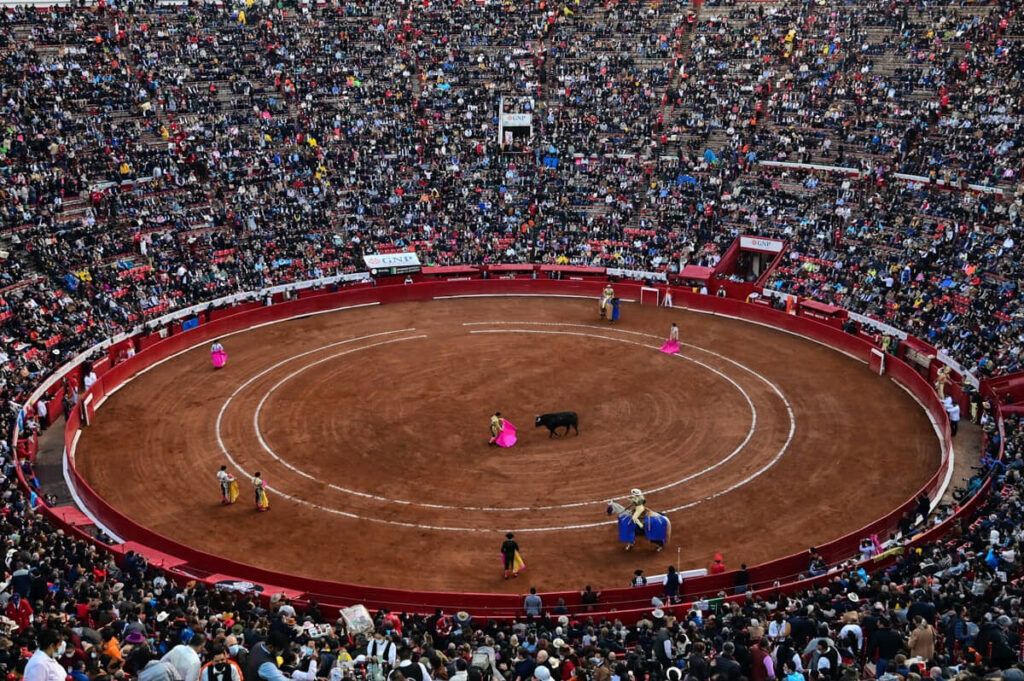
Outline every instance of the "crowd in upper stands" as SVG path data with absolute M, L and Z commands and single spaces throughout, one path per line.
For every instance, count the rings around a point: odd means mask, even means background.
M 4 605 L 19 629 L 0 639 L 0 663 L 19 671 L 45 620 L 69 614 L 64 661 L 76 681 L 150 673 L 146 680 L 180 678 L 147 659 L 191 635 L 208 658 L 286 635 L 296 653 L 313 652 L 325 677 L 344 646 L 355 659 L 365 646 L 337 631 L 309 643 L 291 627 L 289 605 L 263 612 L 250 597 L 175 588 L 139 562 L 118 568 L 103 554 L 49 531 L 13 484 L 8 432 L 19 404 L 47 373 L 81 349 L 168 311 L 230 293 L 362 269 L 365 253 L 414 250 L 429 264 L 528 262 L 610 265 L 676 274 L 684 264 L 712 264 L 741 232 L 785 238 L 788 259 L 767 285 L 869 314 L 929 341 L 981 376 L 1020 370 L 1022 342 L 1019 296 L 1024 116 L 1021 6 L 1013 0 L 946 3 L 900 1 L 667 3 L 662 0 L 470 0 L 171 3 L 102 0 L 84 7 L 0 8 L 0 437 L 9 587 L 23 596 Z M 827 630 L 833 648 L 863 669 L 864 653 L 881 651 L 880 629 L 911 637 L 914 610 L 935 626 L 941 642 L 920 673 L 893 655 L 888 672 L 933 677 L 1020 660 L 1020 590 L 996 575 L 1016 574 L 1021 490 L 1015 459 L 994 472 L 1008 481 L 952 552 L 940 546 L 906 558 L 884 575 L 838 577 L 829 589 L 792 598 L 763 599 L 627 629 L 572 613 L 568 623 L 546 618 L 510 629 L 432 619 L 405 621 L 406 646 L 427 657 L 430 677 L 472 673 L 473 653 L 489 635 L 509 680 L 576 679 L 664 678 L 665 660 L 652 664 L 650 646 L 663 644 L 662 624 L 692 680 L 762 678 L 751 644 L 766 635 L 780 679 L 788 657 Z M 531 139 L 498 140 L 497 116 L 501 96 L 533 115 Z M 789 644 L 772 637 L 768 619 L 779 609 L 792 625 Z M 857 652 L 839 632 L 862 611 Z M 800 663 L 812 679 L 821 668 L 813 647 Z M 403 627 L 393 618 L 379 626 L 397 634 Z
M 684 263 L 711 264 L 739 232 L 784 236 L 791 260 L 771 286 L 867 312 L 929 340 L 979 373 L 1010 371 L 1018 367 L 1017 247 L 1021 198 L 1020 14 L 1012 1 L 935 6 L 893 1 L 883 13 L 873 3 L 644 3 L 603 0 L 541 1 L 524 6 L 495 2 L 425 2 L 410 8 L 383 1 L 325 5 L 215 4 L 102 3 L 83 9 L 3 8 L 0 134 L 0 357 L 5 401 L 16 400 L 41 372 L 89 343 L 175 308 L 228 293 L 362 268 L 364 253 L 414 249 L 431 264 L 535 261 L 610 265 L 675 273 Z M 517 99 L 533 116 L 533 138 L 500 144 L 495 123 L 502 96 Z M 853 174 L 765 165 L 776 160 L 843 167 Z M 983 185 L 1000 193 L 970 192 L 967 185 Z M 905 172 L 934 182 L 898 179 Z

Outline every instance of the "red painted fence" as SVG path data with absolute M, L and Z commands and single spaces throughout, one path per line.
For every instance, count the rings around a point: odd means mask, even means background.
M 399 284 L 305 291 L 296 299 L 267 306 L 249 302 L 230 308 L 211 309 L 201 315 L 198 327 L 183 332 L 178 324 L 167 338 L 154 333 L 131 338 L 138 352 L 132 359 L 110 366 L 124 347 L 112 349 L 110 355 L 94 365 L 100 379 L 88 394 L 92 405 L 146 367 L 186 349 L 209 342 L 222 335 L 260 324 L 354 305 L 423 301 L 446 296 L 534 295 L 597 297 L 606 283 L 601 280 L 555 280 L 543 279 L 431 280 L 407 285 Z M 518 615 L 522 597 L 508 594 L 418 592 L 338 583 L 273 572 L 199 551 L 139 525 L 106 503 L 76 471 L 73 460 L 69 462 L 69 477 L 79 498 L 89 512 L 113 532 L 131 541 L 115 551 L 138 550 L 177 578 L 217 580 L 228 576 L 264 584 L 268 593 L 285 589 L 300 601 L 315 599 L 328 609 L 357 602 L 402 611 L 432 612 L 435 607 L 467 610 L 478 616 L 502 618 Z M 873 345 L 862 337 L 844 333 L 835 323 L 784 313 L 764 306 L 672 288 L 675 306 L 764 324 L 818 341 L 866 362 Z M 911 392 L 941 426 L 943 455 L 939 469 L 923 488 L 933 499 L 943 483 L 950 464 L 949 427 L 945 412 L 930 384 L 914 368 L 891 356 L 887 364 L 887 373 Z M 803 552 L 754 566 L 749 570 L 752 586 L 774 590 L 773 584 L 781 581 L 785 590 L 807 587 L 828 577 L 800 580 L 809 560 Z M 860 539 L 871 534 L 886 535 L 915 504 L 915 493 L 903 505 L 857 531 L 818 547 L 826 562 L 833 563 L 856 556 Z M 604 589 L 599 614 L 612 611 L 623 621 L 635 620 L 661 587 L 652 586 L 642 589 Z M 691 600 L 734 587 L 735 572 L 686 580 L 682 595 Z M 65 452 L 72 452 L 81 417 L 75 411 L 65 429 Z M 618 282 L 615 289 L 621 298 L 639 300 L 640 283 Z M 580 603 L 577 591 L 542 594 L 548 605 L 563 597 L 571 609 Z M 59 509 L 43 509 L 55 525 L 82 534 L 81 530 L 68 524 Z M 59 390 L 51 402 L 59 410 Z M 929 537 L 943 531 L 941 527 L 928 533 Z

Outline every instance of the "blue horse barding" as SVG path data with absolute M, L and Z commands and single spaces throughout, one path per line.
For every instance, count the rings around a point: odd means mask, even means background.
M 671 522 L 667 516 L 648 510 L 642 519 L 643 526 L 639 528 L 633 520 L 632 515 L 623 505 L 613 500 L 608 502 L 607 515 L 617 514 L 617 531 L 619 541 L 626 545 L 626 550 L 631 550 L 634 545 L 638 534 L 644 537 L 656 546 L 656 551 L 661 551 L 669 539 L 671 531 Z

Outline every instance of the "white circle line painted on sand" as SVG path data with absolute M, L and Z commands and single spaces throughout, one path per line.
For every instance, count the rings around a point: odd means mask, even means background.
M 259 427 L 258 418 L 263 405 L 270 394 L 287 380 L 310 368 L 341 357 L 377 347 L 414 340 L 428 338 L 425 334 L 390 339 L 342 351 L 314 361 L 293 372 L 279 382 L 264 395 L 253 415 L 253 423 L 257 438 L 262 448 L 275 460 L 294 472 L 310 480 L 319 481 L 316 477 L 295 466 L 278 455 L 269 446 L 264 439 Z M 363 494 L 363 496 L 387 500 L 373 495 Z
M 786 440 L 778 452 L 769 462 L 766 466 L 759 469 L 738 484 L 729 487 L 724 490 L 681 506 L 664 509 L 661 513 L 670 513 L 688 508 L 736 489 L 756 478 L 775 465 L 789 447 L 795 432 L 795 416 L 790 404 L 781 391 L 769 381 L 750 369 L 743 367 L 763 380 L 772 387 L 786 407 L 790 422 L 790 429 Z M 648 494 L 672 488 L 712 471 L 725 463 L 739 452 L 736 451 L 728 457 L 680 480 L 644 491 Z M 470 333 L 520 333 L 592 336 L 577 332 L 568 332 L 537 330 L 505 329 L 503 330 L 488 330 L 474 331 Z M 614 339 L 622 342 L 635 344 L 658 350 L 659 346 L 653 346 L 623 339 Z M 671 356 L 701 364 L 701 362 L 677 353 Z M 744 366 L 735 362 L 739 366 Z
M 251 480 L 251 476 L 242 469 L 231 456 L 224 443 L 221 434 L 221 430 L 224 413 L 237 395 L 250 385 L 272 371 L 296 359 L 317 353 L 330 348 L 361 341 L 395 334 L 413 332 L 416 328 L 406 328 L 397 330 L 373 333 L 363 336 L 350 338 L 330 343 L 320 347 L 294 355 L 277 362 L 252 376 L 242 383 L 230 394 L 221 407 L 215 422 L 215 436 L 221 449 L 231 463 L 247 477 Z
M 796 429 L 796 421 L 794 412 L 790 403 L 778 386 L 756 371 L 726 356 L 693 344 L 680 341 L 680 345 L 695 349 L 717 357 L 749 372 L 761 380 L 773 390 L 784 403 L 790 422 L 790 428 L 784 445 L 766 467 L 758 470 L 737 483 L 727 488 L 709 496 L 683 505 L 666 509 L 662 513 L 669 513 L 690 508 L 709 499 L 712 499 L 735 490 L 758 477 L 777 463 L 788 449 L 793 439 Z M 518 322 L 501 320 L 501 321 L 467 322 L 463 326 L 492 325 L 531 325 L 596 329 L 609 329 L 621 333 L 652 338 L 661 338 L 652 334 L 589 324 L 581 324 L 550 322 Z
M 540 506 L 497 507 L 459 506 L 395 499 L 327 483 L 328 488 L 347 494 L 382 502 L 444 510 L 492 512 L 517 512 L 553 510 L 607 504 L 607 498 Z M 655 492 L 678 486 L 712 471 L 732 460 L 745 448 L 754 435 L 757 424 L 757 410 L 748 393 L 733 379 L 718 369 L 698 360 L 681 355 L 676 356 L 692 362 L 717 375 L 732 385 L 745 400 L 751 413 L 751 421 L 744 439 L 732 452 L 716 463 L 672 483 L 648 491 Z M 260 426 L 260 416 L 267 400 L 282 386 L 306 370 L 337 357 L 385 344 L 378 343 L 373 345 L 353 349 L 317 360 L 293 371 L 269 388 L 260 400 L 253 414 L 253 427 L 261 447 L 274 459 L 305 478 L 312 480 L 323 481 L 291 464 L 272 449 L 263 436 Z M 650 349 L 657 349 L 652 346 L 626 339 L 574 332 L 545 331 L 500 329 L 475 331 L 469 333 L 541 333 L 579 336 L 629 344 Z
M 558 526 L 496 529 L 473 527 L 458 527 L 382 519 L 364 516 L 308 501 L 288 494 L 268 485 L 268 488 L 294 503 L 327 513 L 352 519 L 415 529 L 459 532 L 490 533 L 509 529 L 516 532 L 533 533 L 590 529 L 602 526 L 614 525 L 616 521 L 612 520 L 584 523 L 568 524 Z M 767 466 L 756 472 L 742 481 L 716 493 L 681 506 L 661 511 L 667 514 L 691 507 L 735 490 L 759 476 L 778 461 L 788 448 L 795 430 L 795 418 L 784 395 L 775 386 L 752 370 L 728 358 L 723 358 L 758 376 L 772 387 L 785 403 L 789 412 L 791 423 L 789 436 L 783 446 Z M 230 455 L 223 443 L 218 428 L 217 437 L 222 450 L 230 462 L 240 471 L 245 472 Z M 250 379 L 233 394 L 237 393 L 255 379 Z M 657 347 L 634 342 L 634 344 L 653 349 Z M 629 332 L 638 335 L 656 338 L 654 335 Z M 320 350 L 313 350 L 302 354 L 306 355 L 314 353 Z M 704 351 L 721 357 L 718 353 Z M 223 408 L 218 418 L 218 427 Z M 693 345 L 699 350 L 704 349 Z M 527 332 L 531 330 L 519 330 Z
M 297 358 L 319 352 L 326 348 L 376 337 L 407 331 L 415 331 L 415 329 L 406 329 L 398 331 L 383 332 L 337 342 L 299 354 L 281 361 L 249 378 L 238 387 L 221 406 L 215 425 L 215 435 L 221 451 L 234 468 L 251 482 L 252 478 L 230 453 L 221 434 L 221 425 L 224 413 L 234 398 L 249 385 L 267 373 Z M 494 530 L 466 527 L 436 526 L 432 525 L 379 519 L 367 517 L 314 503 L 287 493 L 280 489 L 268 484 L 267 488 L 281 497 L 294 503 L 327 513 L 356 520 L 381 523 L 417 529 L 468 532 L 491 532 Z M 381 344 L 421 338 L 426 336 L 417 336 L 389 340 Z

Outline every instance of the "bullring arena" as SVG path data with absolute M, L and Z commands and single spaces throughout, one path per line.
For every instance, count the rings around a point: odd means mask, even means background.
M 11 681 L 1024 681 L 1024 13 L 1021 1 L 536 0 L 0 0 L 0 598 L 0 678 Z
M 530 584 L 544 591 L 622 587 L 638 566 L 653 575 L 676 561 L 681 569 L 702 568 L 718 550 L 735 563 L 762 564 L 856 532 L 907 503 L 940 467 L 942 447 L 927 413 L 907 390 L 840 350 L 770 326 L 694 310 L 625 302 L 622 320 L 613 324 L 598 320 L 596 298 L 583 295 L 584 284 L 539 285 L 547 295 L 505 295 L 500 282 L 475 282 L 477 292 L 463 295 L 440 284 L 365 288 L 306 299 L 307 306 L 270 323 L 251 324 L 235 315 L 178 335 L 175 352 L 142 370 L 116 366 L 92 419 L 72 448 L 80 486 L 102 501 L 96 515 L 124 516 L 155 537 L 255 569 L 241 579 L 273 573 L 304 579 L 426 592 L 521 592 Z M 632 552 L 624 551 L 604 510 L 608 499 L 624 497 L 632 486 L 644 489 L 650 507 L 671 517 L 673 532 L 663 553 L 641 540 Z M 497 549 L 507 529 L 515 532 L 528 566 L 521 580 L 503 582 Z M 532 426 L 535 414 L 566 409 L 580 414 L 580 435 L 555 438 Z M 520 441 L 511 449 L 487 447 L 487 418 L 497 409 L 519 427 Z M 221 507 L 214 473 L 223 462 L 243 481 L 241 504 Z M 255 513 L 247 476 L 259 469 L 270 486 L 271 512 Z M 227 367 L 215 372 L 209 364 L 209 340 L 217 336 L 231 354 Z M 675 356 L 658 351 L 673 321 L 681 328 L 682 350 Z M 377 304 L 395 290 L 399 301 Z

